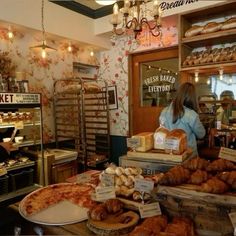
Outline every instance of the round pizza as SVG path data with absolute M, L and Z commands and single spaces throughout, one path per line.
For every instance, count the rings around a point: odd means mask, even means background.
M 25 216 L 29 216 L 37 213 L 45 209 L 62 201 L 67 200 L 81 207 L 84 207 L 89 209 L 96 205 L 96 202 L 91 199 L 91 194 L 94 190 L 93 186 L 75 183 L 63 183 L 61 184 L 56 184 L 41 188 L 33 192 L 28 195 L 22 200 L 20 204 L 20 208 L 22 212 Z

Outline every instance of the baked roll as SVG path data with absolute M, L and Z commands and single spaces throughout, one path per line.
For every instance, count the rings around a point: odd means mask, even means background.
M 201 32 L 201 34 L 206 34 L 216 32 L 220 30 L 222 26 L 222 24 L 220 23 L 212 22 L 208 22 L 210 23 L 206 24 Z
M 233 17 L 225 21 L 222 25 L 221 30 L 226 30 L 236 28 L 236 17 Z
M 193 26 L 185 32 L 185 37 L 190 37 L 195 36 L 200 34 L 203 29 L 203 27 L 201 26 L 196 25 L 194 26 Z
M 121 211 L 123 209 L 124 205 L 119 199 L 110 199 L 106 201 L 105 204 L 106 209 L 108 213 L 114 214 Z
M 206 182 L 201 185 L 200 191 L 209 193 L 220 194 L 227 192 L 229 190 L 229 186 L 225 183 L 217 178 L 218 177 L 214 177 L 210 179 Z

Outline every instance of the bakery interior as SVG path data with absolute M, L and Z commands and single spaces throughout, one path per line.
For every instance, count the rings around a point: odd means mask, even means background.
M 7 158 L 0 162 L 0 235 L 76 235 L 185 236 L 225 236 L 236 235 L 236 77 L 236 1 L 164 0 L 147 0 L 141 1 L 129 0 L 105 1 L 93 0 L 0 0 L 0 136 L 0 145 L 11 142 L 12 146 Z M 192 150 L 186 144 L 186 134 L 183 130 L 177 132 L 165 131 L 158 120 L 162 110 L 172 102 L 181 84 L 187 82 L 195 85 L 199 107 L 198 115 L 206 131 L 205 137 L 197 140 L 198 156 L 192 157 Z M 224 112 L 224 119 L 219 118 Z

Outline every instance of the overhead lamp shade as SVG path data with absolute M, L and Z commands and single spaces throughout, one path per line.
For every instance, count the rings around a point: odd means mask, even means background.
M 100 5 L 110 5 L 115 3 L 117 1 L 115 0 L 95 0 L 96 3 Z

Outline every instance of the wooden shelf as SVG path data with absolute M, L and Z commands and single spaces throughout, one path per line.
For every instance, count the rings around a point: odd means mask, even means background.
M 200 65 L 188 67 L 182 67 L 180 71 L 183 72 L 187 72 L 193 74 L 197 71 L 202 74 L 211 75 L 219 74 L 219 69 L 221 69 L 221 67 L 224 71 L 224 73 L 235 73 L 236 69 L 236 61 L 233 62 L 217 63 L 212 64 Z
M 181 43 L 193 48 L 207 46 L 215 45 L 223 43 L 228 43 L 235 42 L 236 40 L 236 28 L 234 29 L 227 30 L 223 31 L 220 31 L 209 34 L 205 34 L 194 36 L 195 37 L 182 38 Z

